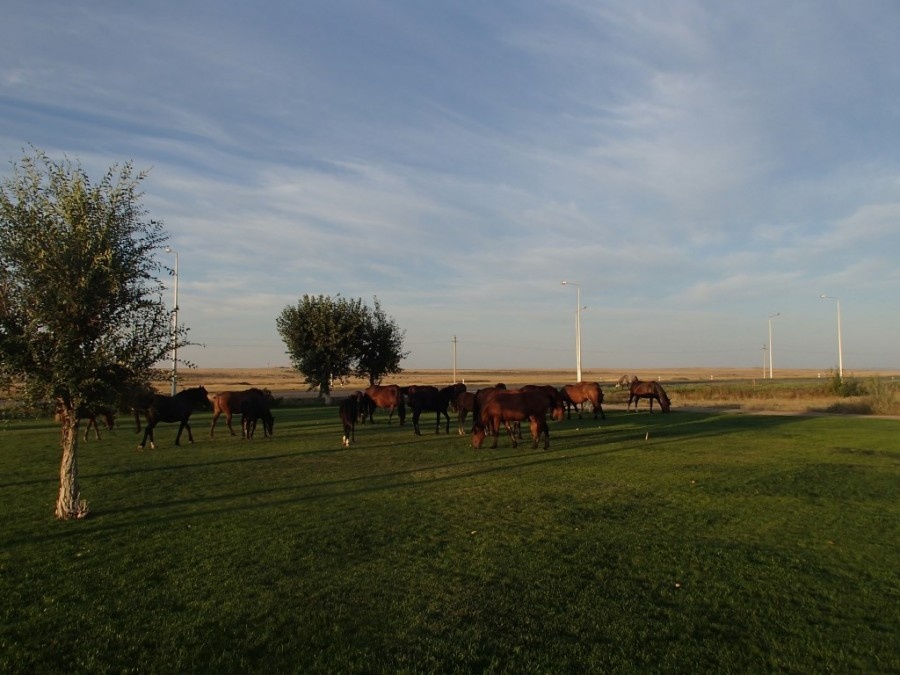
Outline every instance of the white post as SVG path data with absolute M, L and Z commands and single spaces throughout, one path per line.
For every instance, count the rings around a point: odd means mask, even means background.
M 841 319 L 840 302 L 838 298 L 824 294 L 819 297 L 825 299 L 830 299 L 835 300 L 837 313 L 837 326 L 838 348 L 838 354 L 839 378 L 842 383 L 843 379 L 842 350 Z
M 580 285 L 576 283 L 568 281 L 562 281 L 561 285 L 571 285 L 576 287 L 576 297 L 577 303 L 576 307 L 575 328 L 576 366 L 576 374 L 577 382 L 582 382 L 581 353 L 581 314 Z
M 769 379 L 773 379 L 773 357 L 772 334 L 772 319 L 780 315 L 780 313 L 776 313 L 769 316 L 768 322 L 769 338 L 768 350 L 769 366 Z

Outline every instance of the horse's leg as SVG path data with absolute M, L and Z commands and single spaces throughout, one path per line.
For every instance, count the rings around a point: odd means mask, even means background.
M 183 423 L 184 427 L 187 431 L 188 433 L 189 441 L 192 445 L 194 442 L 194 440 L 192 436 L 192 431 L 188 419 L 185 419 Z
M 421 411 L 418 407 L 413 410 L 413 419 L 414 435 L 421 435 L 419 425 L 419 420 Z
M 490 426 L 490 430 L 492 438 L 492 442 L 491 449 L 496 449 L 498 443 L 499 433 L 500 417 L 492 417 L 489 421 Z
M 225 412 L 227 425 L 232 436 L 237 436 L 232 426 L 232 420 L 233 414 L 229 407 L 229 410 Z
M 443 413 L 446 419 L 445 424 L 445 432 L 448 436 L 449 434 L 449 428 L 450 418 L 448 412 L 445 410 Z
M 532 447 L 533 449 L 537 449 L 539 443 L 540 437 L 542 430 L 536 416 L 532 416 L 530 419 L 530 428 L 533 442 Z
M 155 446 L 153 434 L 153 429 L 156 425 L 156 421 L 148 418 L 146 426 L 144 430 L 144 435 L 142 440 L 138 447 L 139 450 L 144 450 L 147 441 L 149 438 L 151 449 L 155 449 Z
M 214 408 L 215 408 L 210 428 L 210 438 L 214 438 L 214 429 L 221 412 L 217 404 L 214 404 Z
M 547 423 L 545 418 L 541 418 L 540 425 L 542 430 L 544 434 L 545 441 L 544 446 L 544 450 L 548 451 L 550 446 L 549 435 L 549 426 Z

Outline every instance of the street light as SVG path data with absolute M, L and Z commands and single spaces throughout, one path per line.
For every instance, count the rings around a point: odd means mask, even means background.
M 838 348 L 838 356 L 839 378 L 842 383 L 843 380 L 842 351 L 841 326 L 841 319 L 840 302 L 838 298 L 824 294 L 821 294 L 819 298 L 835 300 L 837 313 L 837 326 Z
M 562 281 L 561 285 L 570 285 L 576 287 L 577 297 L 575 328 L 576 367 L 576 374 L 577 382 L 582 382 L 581 355 L 581 309 L 580 292 L 581 286 L 576 283 L 568 281 Z
M 177 392 L 177 341 L 178 319 L 178 252 L 169 246 L 165 246 L 165 252 L 174 254 L 175 258 L 174 275 L 174 298 L 172 328 L 173 349 L 172 350 L 172 386 L 171 391 L 173 397 Z
M 769 316 L 768 320 L 769 342 L 768 350 L 769 366 L 769 379 L 773 379 L 773 359 L 772 336 L 772 319 L 776 317 L 780 316 L 780 313 L 776 313 Z

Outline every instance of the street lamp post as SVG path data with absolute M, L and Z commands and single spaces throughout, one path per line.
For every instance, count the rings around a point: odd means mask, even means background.
M 769 316 L 768 321 L 769 342 L 768 347 L 769 371 L 769 379 L 773 379 L 773 358 L 772 335 L 772 319 L 776 317 L 780 316 L 780 313 L 776 313 Z
M 177 352 L 178 308 L 178 252 L 167 245 L 164 250 L 168 253 L 173 253 L 175 257 L 174 276 L 174 298 L 172 326 L 172 338 L 173 342 L 172 351 L 172 384 L 171 391 L 173 397 L 177 392 Z
M 576 374 L 577 382 L 582 382 L 581 353 L 581 307 L 580 292 L 581 286 L 576 283 L 568 281 L 562 281 L 561 285 L 571 285 L 576 287 L 577 298 L 575 325 L 576 368 Z
M 840 302 L 838 298 L 821 293 L 820 298 L 825 299 L 830 299 L 835 300 L 836 304 L 837 318 L 838 355 L 838 360 L 839 378 L 842 383 L 843 379 L 842 352 L 841 323 L 841 317 Z

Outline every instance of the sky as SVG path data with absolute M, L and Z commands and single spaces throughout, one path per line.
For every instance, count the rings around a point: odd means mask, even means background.
M 56 159 L 76 159 L 98 182 L 109 167 L 129 162 L 147 174 L 142 202 L 151 217 L 163 222 L 178 256 L 179 320 L 195 344 L 179 354 L 200 367 L 291 366 L 274 322 L 306 294 L 377 301 L 404 332 L 405 369 L 575 368 L 575 324 L 580 307 L 583 368 L 755 367 L 767 362 L 770 324 L 773 368 L 835 369 L 841 354 L 844 370 L 900 369 L 900 4 L 894 0 L 688 1 L 513 0 L 436 2 L 372 0 L 170 1 L 143 2 L 44 0 L 5 4 L 0 37 L 0 178 L 34 146 Z M 160 261 L 172 267 L 174 255 L 160 251 Z

